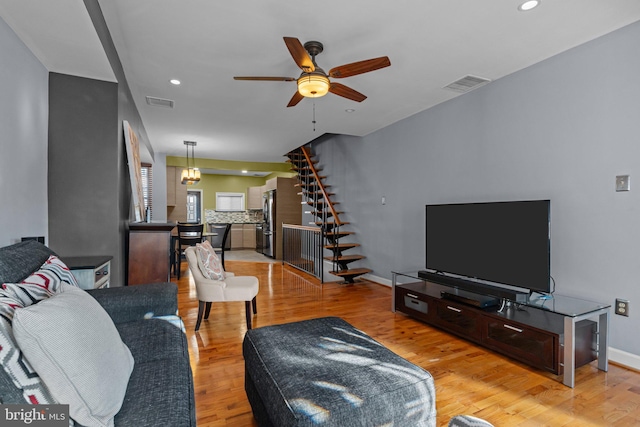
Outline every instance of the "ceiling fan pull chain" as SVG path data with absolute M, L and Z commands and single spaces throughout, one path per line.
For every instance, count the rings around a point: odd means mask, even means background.
M 313 130 L 315 133 L 316 129 L 315 126 L 316 122 L 315 117 L 315 102 L 313 102 L 313 121 L 312 119 L 313 126 Z

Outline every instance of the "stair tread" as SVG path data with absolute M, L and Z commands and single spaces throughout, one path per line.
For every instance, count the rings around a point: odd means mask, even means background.
M 311 205 L 324 205 L 328 203 L 318 201 L 314 203 L 313 201 L 306 201 L 306 204 Z M 340 204 L 340 202 L 332 202 L 332 205 Z
M 322 196 L 324 193 L 321 191 L 318 190 L 314 191 L 307 191 L 306 193 L 304 192 L 299 192 L 296 194 L 301 195 L 305 195 L 314 194 Z M 330 192 L 326 192 L 327 195 L 332 196 L 330 195 L 335 195 L 335 193 Z
M 356 234 L 352 231 L 338 231 L 340 232 L 333 231 L 329 231 L 324 234 L 328 236 L 332 236 L 332 237 L 337 235 L 344 236 Z
M 307 163 L 306 158 L 305 160 L 304 156 L 295 156 L 298 157 L 294 160 L 289 157 L 285 162 L 290 163 L 296 162 Z M 312 159 L 312 163 L 317 165 L 318 161 L 319 160 Z
M 356 269 L 351 269 L 336 271 L 330 271 L 330 274 L 335 275 L 340 277 L 347 276 L 351 276 L 365 274 L 370 272 L 373 270 L 366 268 L 358 268 Z
M 295 164 L 292 168 L 292 169 L 297 170 L 312 170 L 314 169 L 307 165 L 308 166 L 295 166 Z M 318 172 L 322 170 L 323 169 L 315 169 Z M 306 162 L 305 163 L 306 165 Z
M 299 187 L 319 187 L 320 185 L 319 183 L 315 182 L 311 183 L 298 183 L 294 184 L 294 186 Z M 324 188 L 330 187 L 330 185 L 324 184 Z
M 341 255 L 337 257 L 328 256 L 324 257 L 325 260 L 334 261 L 355 261 L 360 260 L 365 258 L 365 256 L 361 255 Z
M 359 247 L 361 245 L 358 243 L 340 243 L 336 245 L 325 245 L 324 247 L 327 249 L 332 249 L 336 248 L 336 247 L 340 249 L 349 248 Z

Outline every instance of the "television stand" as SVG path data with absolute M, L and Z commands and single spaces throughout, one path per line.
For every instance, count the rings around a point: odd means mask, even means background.
M 392 272 L 392 312 L 398 311 L 497 352 L 537 368 L 562 376 L 562 383 L 569 387 L 575 387 L 575 369 L 597 359 L 599 370 L 608 371 L 607 344 L 610 306 L 570 297 L 555 295 L 550 299 L 531 299 L 525 303 L 515 302 L 500 310 L 495 306 L 479 307 L 444 298 L 442 293 L 460 293 L 459 289 L 424 279 L 416 272 Z

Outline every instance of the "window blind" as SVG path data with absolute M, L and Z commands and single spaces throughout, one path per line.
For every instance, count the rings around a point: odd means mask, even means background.
M 146 163 L 142 163 L 141 166 L 142 186 L 145 211 L 148 207 L 150 213 L 151 219 L 153 214 L 152 211 L 153 206 L 152 199 L 152 183 L 153 181 L 152 164 Z

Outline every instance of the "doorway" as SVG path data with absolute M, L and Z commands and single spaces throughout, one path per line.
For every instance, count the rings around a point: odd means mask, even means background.
M 187 195 L 187 215 L 186 222 L 191 223 L 202 223 L 202 190 L 188 190 Z

